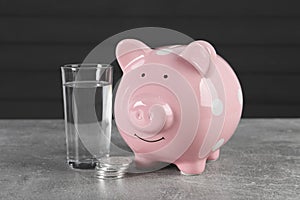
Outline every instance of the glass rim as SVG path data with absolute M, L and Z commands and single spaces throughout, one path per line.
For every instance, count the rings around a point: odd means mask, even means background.
M 109 64 L 92 63 L 75 63 L 73 64 L 66 64 L 61 66 L 61 69 L 97 69 L 112 68 L 113 66 Z

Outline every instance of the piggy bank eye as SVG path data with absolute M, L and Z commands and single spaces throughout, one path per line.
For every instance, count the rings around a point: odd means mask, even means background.
M 165 79 L 169 78 L 168 77 L 168 75 L 166 74 L 162 77 Z
M 145 73 L 143 73 L 142 72 L 141 77 L 145 77 Z

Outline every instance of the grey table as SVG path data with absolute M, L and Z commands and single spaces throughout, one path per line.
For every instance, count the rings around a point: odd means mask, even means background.
M 221 150 L 221 155 L 218 161 L 208 163 L 204 173 L 197 176 L 182 176 L 175 166 L 170 166 L 155 172 L 129 176 L 123 179 L 116 180 L 100 181 L 93 177 L 92 172 L 81 172 L 70 169 L 65 163 L 64 125 L 62 120 L 0 120 L 0 198 L 5 200 L 14 199 L 136 199 L 300 199 L 300 119 L 246 119 L 242 120 L 236 133 L 232 138 Z

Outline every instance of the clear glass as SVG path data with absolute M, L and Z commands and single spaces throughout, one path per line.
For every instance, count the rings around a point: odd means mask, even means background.
M 67 156 L 67 162 L 70 167 L 77 169 L 94 169 L 98 159 L 109 156 L 109 154 L 111 135 L 112 105 L 112 79 L 113 69 L 111 65 L 103 64 L 70 64 L 61 66 L 63 91 L 64 110 L 66 138 Z

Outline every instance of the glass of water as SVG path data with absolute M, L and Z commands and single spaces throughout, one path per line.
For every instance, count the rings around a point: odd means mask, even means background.
M 69 166 L 75 169 L 95 169 L 98 160 L 108 157 L 110 148 L 112 119 L 112 77 L 113 69 L 111 65 L 105 64 L 69 64 L 61 67 L 63 89 L 64 109 L 65 125 L 67 154 L 67 162 Z

